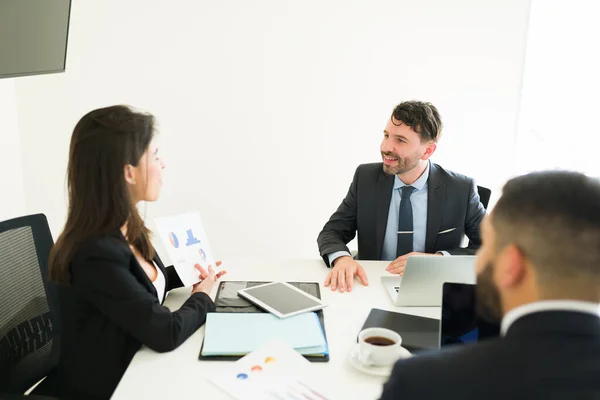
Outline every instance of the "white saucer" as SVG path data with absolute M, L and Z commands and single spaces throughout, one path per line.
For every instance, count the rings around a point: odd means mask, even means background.
M 352 348 L 349 358 L 351 365 L 358 370 L 364 373 L 371 375 L 388 377 L 391 373 L 392 367 L 393 369 L 393 364 L 385 367 L 367 366 L 363 364 L 359 361 L 357 356 L 360 344 L 356 343 Z M 400 346 L 398 359 L 401 359 L 410 357 L 413 355 L 406 349 Z

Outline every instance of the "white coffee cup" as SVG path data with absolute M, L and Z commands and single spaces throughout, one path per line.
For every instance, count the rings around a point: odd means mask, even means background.
M 359 344 L 357 358 L 360 363 L 366 366 L 371 366 L 382 367 L 391 365 L 400 358 L 400 350 L 402 339 L 399 334 L 391 330 L 383 328 L 368 328 L 361 331 L 358 336 Z

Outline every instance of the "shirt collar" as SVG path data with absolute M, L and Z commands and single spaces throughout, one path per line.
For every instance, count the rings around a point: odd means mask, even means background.
M 506 334 L 512 324 L 517 320 L 525 315 L 543 311 L 566 311 L 587 313 L 596 315 L 600 318 L 600 304 L 598 303 L 570 300 L 545 300 L 531 303 L 517 307 L 506 313 L 501 323 L 501 333 L 503 337 Z
M 421 190 L 427 186 L 428 179 L 430 172 L 430 165 L 428 160 L 427 166 L 420 177 L 412 184 L 410 186 L 414 187 L 417 191 Z M 395 176 L 393 189 L 396 190 L 408 185 L 403 182 L 400 179 L 396 174 Z

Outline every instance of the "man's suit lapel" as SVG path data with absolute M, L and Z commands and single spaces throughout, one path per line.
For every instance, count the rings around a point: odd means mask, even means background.
M 376 204 L 376 249 L 377 259 L 381 259 L 381 256 L 389 211 L 394 180 L 394 175 L 387 175 L 382 170 L 377 181 Z
M 444 203 L 445 191 L 444 185 L 440 178 L 440 175 L 435 164 L 430 163 L 430 172 L 428 182 L 428 194 L 427 217 L 425 252 L 428 253 L 435 253 L 435 245 L 441 222 Z

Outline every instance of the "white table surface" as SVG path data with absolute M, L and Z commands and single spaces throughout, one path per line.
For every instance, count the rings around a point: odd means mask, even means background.
M 330 352 L 330 361 L 326 363 L 311 363 L 318 376 L 317 385 L 324 388 L 336 399 L 378 399 L 386 378 L 367 375 L 353 368 L 348 359 L 351 348 L 356 342 L 357 335 L 372 307 L 440 319 L 440 307 L 396 307 L 383 287 L 380 278 L 389 274 L 384 270 L 388 262 L 362 261 L 370 284 L 365 287 L 356 279 L 351 293 L 333 292 L 322 284 L 329 271 L 321 259 L 266 260 L 238 259 L 224 261 L 223 266 L 228 272 L 222 280 L 242 281 L 293 281 L 320 282 L 322 300 L 328 305 L 324 310 L 325 326 Z M 143 346 L 136 354 L 111 399 L 229 399 L 232 398 L 205 378 L 232 364 L 226 361 L 200 361 L 198 357 L 203 338 L 204 328 L 202 327 L 177 349 L 169 353 L 159 354 Z M 183 288 L 171 291 L 164 304 L 172 310 L 176 310 L 189 296 L 191 288 Z M 212 294 L 213 299 L 219 285 L 215 285 Z

